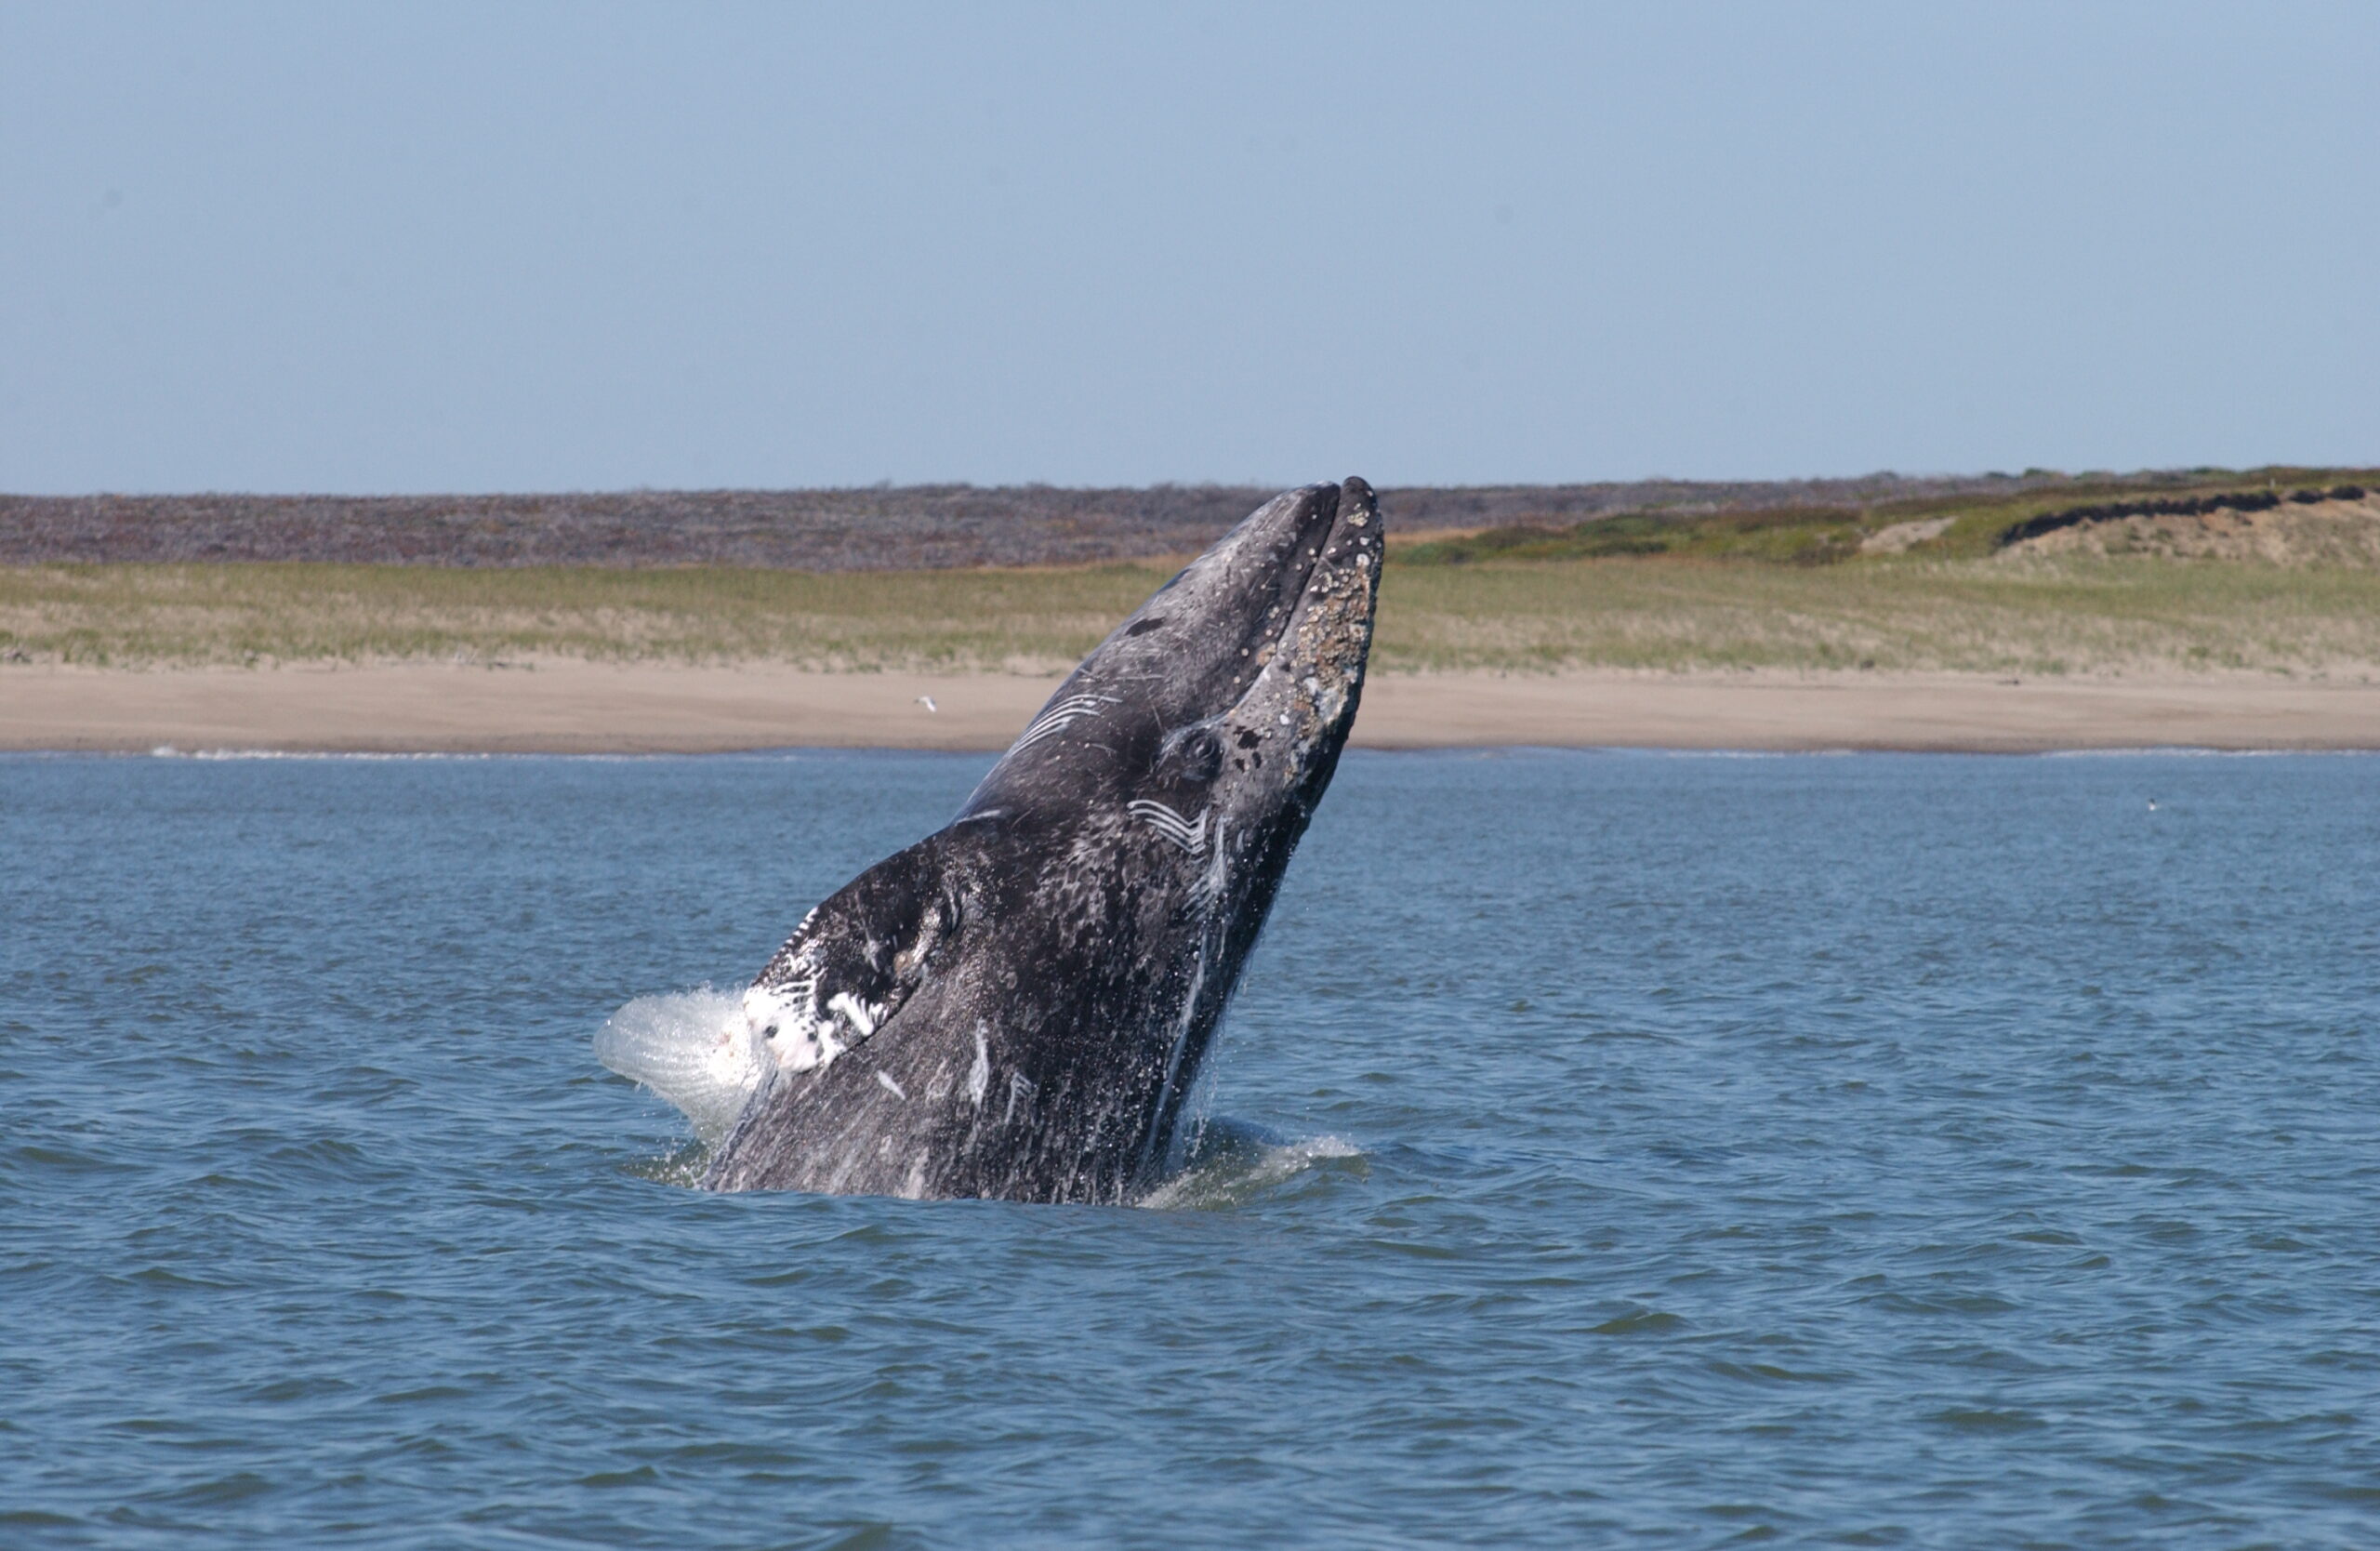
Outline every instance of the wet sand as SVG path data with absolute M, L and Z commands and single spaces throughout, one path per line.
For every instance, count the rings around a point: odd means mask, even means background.
M 420 665 L 145 671 L 0 666 L 0 749 L 118 751 L 212 750 L 660 752 L 811 746 L 985 749 L 1005 748 L 1055 686 L 1056 679 L 992 674 L 820 673 L 768 665 L 718 668 L 549 662 L 510 669 Z M 2283 749 L 2380 749 L 2380 684 L 2235 677 L 2008 681 L 1960 676 L 1506 675 L 1378 675 L 1368 684 L 1354 743 L 1389 749 L 1515 745 L 1699 749 L 2029 751 L 2170 746 Z

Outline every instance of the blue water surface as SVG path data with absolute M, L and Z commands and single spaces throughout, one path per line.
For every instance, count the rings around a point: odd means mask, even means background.
M 1240 1146 L 1156 1210 L 697 1194 L 673 1183 L 688 1137 L 673 1110 L 595 1065 L 589 1036 L 630 998 L 749 977 L 811 902 L 952 813 L 985 761 L 894 753 L 618 760 L 0 760 L 0 1544 L 143 1546 L 1671 1545 L 2373 1545 L 2380 1525 L 2380 762 L 2360 757 L 1723 757 L 1520 753 L 1350 756 L 1295 865 L 1220 1049 L 1209 1111 Z

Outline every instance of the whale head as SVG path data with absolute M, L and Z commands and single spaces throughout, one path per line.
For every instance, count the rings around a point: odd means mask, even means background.
M 1069 815 L 1101 803 L 1149 801 L 1186 815 L 1205 810 L 1243 826 L 1264 822 L 1277 807 L 1312 805 L 1328 781 L 1355 715 L 1368 655 L 1382 551 L 1382 524 L 1374 493 L 1360 478 L 1288 491 L 1256 510 L 1128 616 L 1078 667 L 972 796 L 959 816 Z

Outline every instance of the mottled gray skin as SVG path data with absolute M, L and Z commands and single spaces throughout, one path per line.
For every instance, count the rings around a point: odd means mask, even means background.
M 815 909 L 747 993 L 756 1027 L 775 1049 L 824 1053 L 826 1063 L 800 1070 L 790 1055 L 755 1094 L 707 1171 L 706 1187 L 1107 1202 L 1132 1200 L 1162 1175 L 1190 1090 L 1292 853 L 1332 775 L 1358 705 L 1381 570 L 1382 525 L 1369 486 L 1353 479 L 1285 493 L 1254 513 L 1130 616 L 1070 677 L 947 827 L 869 870 Z

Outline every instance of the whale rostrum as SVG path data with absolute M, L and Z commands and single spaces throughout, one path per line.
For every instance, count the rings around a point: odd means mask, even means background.
M 1132 1200 L 1162 1176 L 1199 1068 L 1298 842 L 1330 780 L 1358 706 L 1383 554 L 1378 503 L 1364 481 L 1285 492 L 1250 515 L 1129 616 L 1065 681 L 945 828 L 870 868 L 813 909 L 745 994 L 743 1011 L 765 1073 L 707 1165 L 705 1187 L 1104 1202 Z

